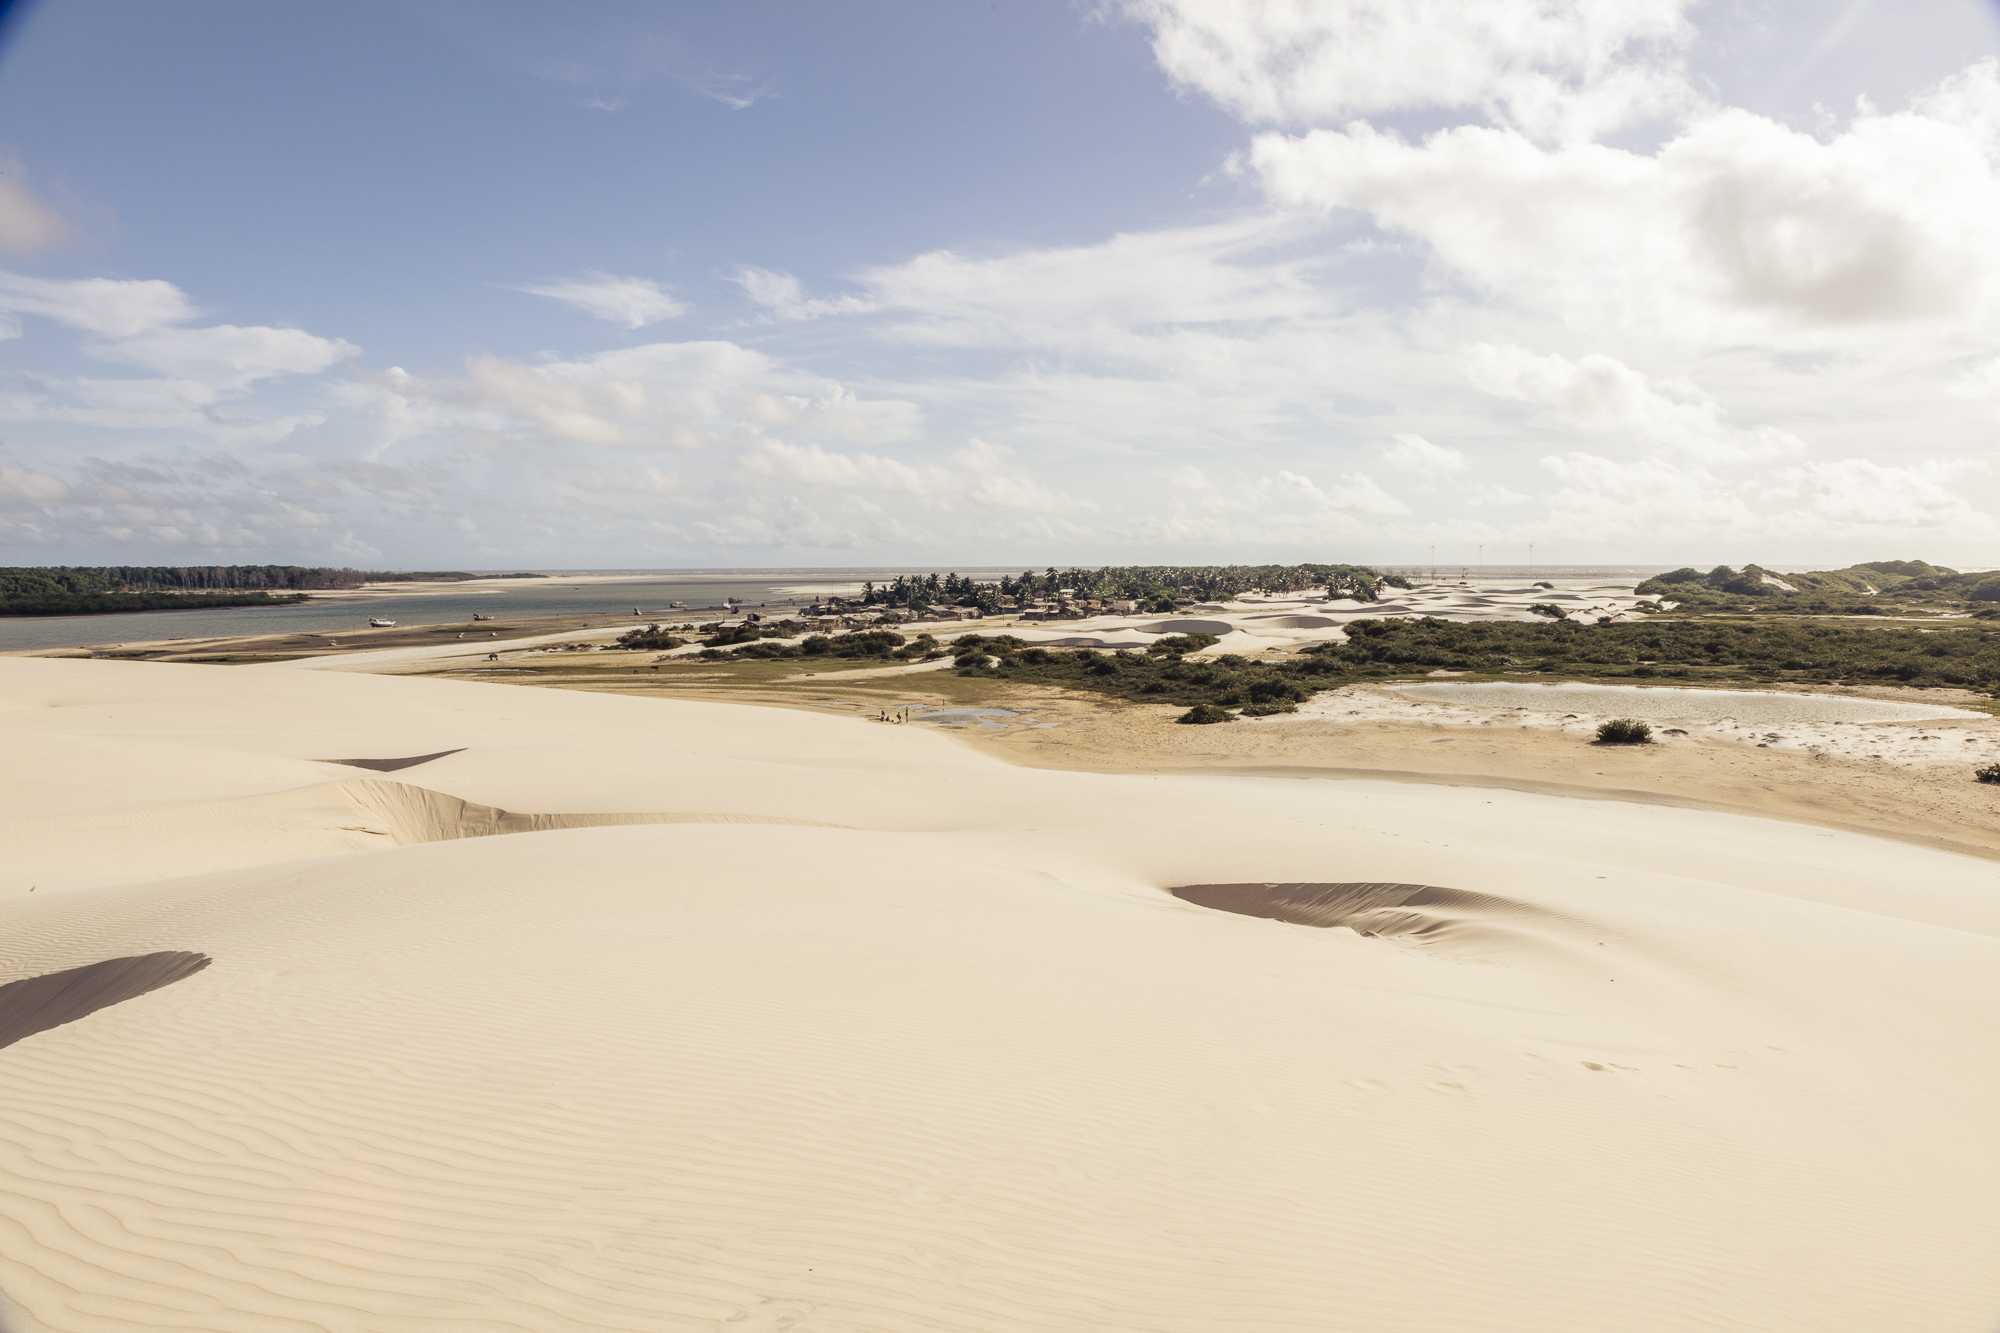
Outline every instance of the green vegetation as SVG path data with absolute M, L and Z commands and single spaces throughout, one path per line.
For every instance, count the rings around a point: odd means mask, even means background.
M 0 567 L 0 616 L 37 616 L 282 605 L 306 600 L 308 591 L 357 588 L 366 582 L 457 581 L 476 577 L 462 572 L 366 572 L 349 569 L 279 565 L 200 566 Z
M 1606 721 L 1596 729 L 1596 743 L 1610 745 L 1628 745 L 1651 744 L 1652 734 L 1649 724 L 1635 719 L 1621 718 Z
M 1251 716 L 1290 711 L 1315 693 L 1359 681 L 1408 678 L 1442 668 L 1477 675 L 1526 675 L 1699 684 L 1872 683 L 1962 687 L 2000 694 L 2000 625 L 1960 621 L 1934 629 L 1802 621 L 1654 620 L 1642 623 L 1587 625 L 1572 621 L 1462 623 L 1427 618 L 1351 621 L 1348 642 L 1319 644 L 1288 658 L 1254 662 L 1238 655 L 1190 656 L 1216 642 L 1212 635 L 1162 636 L 1141 652 L 1031 647 L 1015 636 L 968 634 L 944 644 L 927 634 L 911 641 L 892 631 L 874 630 L 784 642 L 761 639 L 703 650 L 703 660 L 835 657 L 928 661 L 952 655 L 958 676 L 1091 691 L 1139 702 L 1239 708 Z M 633 631 L 625 646 L 652 647 L 646 631 Z
M 1201 725 L 1235 721 L 1234 715 L 1225 709 L 1211 704 L 1203 703 L 1196 705 L 1181 716 L 1176 721 L 1183 724 L 1194 724 Z
M 636 629 L 620 636 L 617 641 L 619 646 L 630 649 L 665 650 L 684 646 L 687 641 L 672 635 L 657 622 L 642 629 Z
M 268 590 L 221 592 L 183 592 L 160 589 L 128 590 L 126 584 L 107 571 L 63 568 L 0 568 L 0 616 L 47 616 L 101 614 L 119 612 L 284 605 L 306 600 L 303 591 L 274 595 Z
M 1160 640 L 1144 652 L 1026 647 L 1010 636 L 964 635 L 949 647 L 960 662 L 959 674 L 1086 690 L 1144 702 L 1241 707 L 1247 713 L 1286 711 L 1315 693 L 1359 681 L 1414 677 L 1442 668 L 1478 675 L 1538 675 L 1641 682 L 1662 678 L 1688 684 L 1861 683 L 1955 686 L 2000 694 L 2000 628 L 1981 622 L 1931 630 L 1897 626 L 1871 627 L 1788 620 L 1767 622 L 1657 621 L 1635 624 L 1583 625 L 1571 620 L 1527 623 L 1464 623 L 1425 618 L 1350 622 L 1348 643 L 1322 643 L 1286 659 L 1254 662 L 1236 655 L 1187 657 L 1185 647 Z
M 836 636 L 812 635 L 794 643 L 762 642 L 763 638 L 784 636 L 787 632 L 782 626 L 760 631 L 747 625 L 708 640 L 698 657 L 704 660 L 814 658 L 878 658 L 892 660 L 935 660 L 946 655 L 946 649 L 929 633 L 910 640 L 889 630 L 864 630 Z M 626 642 L 650 631 L 637 631 L 622 637 L 619 642 L 627 646 L 652 646 Z
M 1708 611 L 1753 609 L 1774 614 L 1920 615 L 2000 601 L 2000 576 L 1990 572 L 1967 574 L 1919 560 L 1866 562 L 1838 570 L 1777 574 L 1750 563 L 1739 571 L 1721 565 L 1705 573 L 1688 567 L 1650 578 L 1637 586 L 1639 596 L 1675 602 L 1678 609 Z
M 348 570 L 334 571 L 341 575 L 355 574 L 360 582 L 370 583 L 395 582 L 445 582 L 473 580 L 482 576 L 461 571 L 372 571 L 360 572 Z M 547 576 L 535 574 L 511 574 L 499 577 L 516 578 L 536 578 Z M 355 585 L 325 585 L 330 586 L 359 586 Z
M 1359 566 L 1340 564 L 1306 564 L 1294 566 L 1121 567 L 1030 570 L 986 584 L 958 574 L 900 575 L 887 585 L 865 584 L 862 603 L 897 608 L 933 605 L 974 606 L 991 615 L 1007 600 L 1029 603 L 1065 598 L 1134 598 L 1147 613 L 1172 614 L 1183 604 L 1225 600 L 1247 593 L 1286 593 L 1324 589 L 1332 596 L 1375 602 L 1381 586 L 1409 587 L 1409 581 Z
M 2000 763 L 1983 766 L 1975 770 L 1975 778 L 1978 782 L 1988 784 L 2000 784 Z
M 2000 690 L 2000 628 L 1985 622 L 1946 622 L 1935 627 L 1875 626 L 1796 620 L 1668 620 L 1589 626 L 1574 623 L 1457 623 L 1425 618 L 1393 621 L 1361 620 L 1348 624 L 1349 643 L 1318 646 L 1307 655 L 1364 674 L 1389 674 L 1437 668 L 1487 672 L 1528 670 L 1548 674 L 1803 682 L 1841 681 L 1953 686 L 1990 691 Z

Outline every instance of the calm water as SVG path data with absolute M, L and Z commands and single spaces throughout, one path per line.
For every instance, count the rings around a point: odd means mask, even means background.
M 1911 704 L 1821 695 L 1629 686 L 1441 683 L 1391 687 L 1425 701 L 1493 708 L 1523 708 L 1533 711 L 1630 717 L 1647 720 L 1712 722 L 1727 719 L 1754 724 L 1910 721 L 1953 718 L 1984 718 L 1986 714 L 1936 705 Z
M 884 583 L 900 573 L 932 572 L 888 569 L 802 569 L 792 570 L 632 571 L 632 581 L 577 584 L 555 577 L 482 585 L 478 589 L 337 599 L 268 609 L 166 611 L 42 619 L 0 618 L 0 650 L 41 648 L 298 631 L 321 631 L 363 628 L 371 616 L 392 619 L 406 625 L 469 622 L 473 614 L 513 617 L 580 614 L 629 615 L 633 608 L 665 614 L 670 602 L 683 601 L 691 609 L 720 605 L 727 596 L 755 605 L 811 601 L 811 597 L 780 589 L 812 587 L 833 591 L 868 580 Z M 960 569 L 973 577 L 998 577 L 1002 570 Z M 624 571 L 567 571 L 597 575 Z

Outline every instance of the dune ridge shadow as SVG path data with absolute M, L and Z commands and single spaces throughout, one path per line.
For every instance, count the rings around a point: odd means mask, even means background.
M 103 1008 L 147 994 L 199 972 L 213 961 L 205 954 L 186 951 L 165 951 L 115 958 L 0 985 L 0 1049 L 32 1035 L 85 1018 Z

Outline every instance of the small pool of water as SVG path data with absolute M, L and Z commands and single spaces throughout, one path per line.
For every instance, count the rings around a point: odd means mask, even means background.
M 963 707 L 938 709 L 930 712 L 915 714 L 912 720 L 948 726 L 976 725 L 997 727 L 1005 724 L 989 720 L 995 718 L 1009 718 L 1021 715 L 1019 710 Z
M 1575 684 L 1440 684 L 1393 686 L 1395 691 L 1429 702 L 1491 708 L 1628 717 L 1648 720 L 1713 722 L 1729 718 L 1743 723 L 1883 722 L 1957 718 L 1983 719 L 1986 713 L 1943 706 L 1811 694 Z

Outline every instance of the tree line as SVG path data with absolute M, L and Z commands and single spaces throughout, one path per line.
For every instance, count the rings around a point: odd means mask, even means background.
M 1024 570 L 1019 576 L 1005 575 L 995 582 L 979 582 L 958 573 L 899 576 L 880 587 L 871 581 L 864 586 L 862 603 L 890 608 L 910 608 L 932 605 L 969 606 L 991 615 L 1010 599 L 1023 604 L 1055 600 L 1066 593 L 1077 598 L 1131 598 L 1149 613 L 1171 614 L 1186 604 L 1229 600 L 1249 593 L 1282 594 L 1323 590 L 1331 597 L 1370 602 L 1378 600 L 1383 586 L 1410 587 L 1400 576 L 1386 576 L 1368 567 L 1345 564 L 1303 564 L 1248 566 L 1147 566 Z
M 0 567 L 0 616 L 99 614 L 147 610 L 175 610 L 283 604 L 305 600 L 310 591 L 352 589 L 369 582 L 458 581 L 477 577 L 461 571 L 393 572 L 285 565 L 231 565 L 223 566 L 182 566 Z

